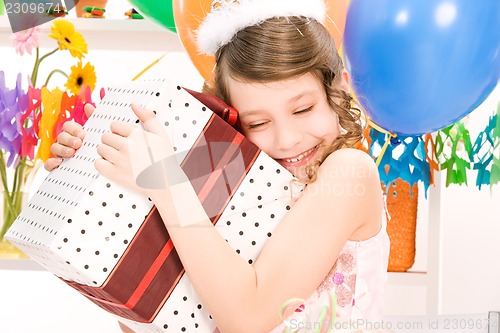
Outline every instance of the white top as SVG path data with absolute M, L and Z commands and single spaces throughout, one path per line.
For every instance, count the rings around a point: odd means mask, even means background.
M 361 241 L 347 241 L 331 270 L 313 294 L 298 308 L 270 333 L 284 332 L 289 326 L 291 332 L 318 332 L 322 322 L 324 330 L 328 325 L 335 328 L 334 322 L 357 321 L 361 319 L 370 320 L 381 320 L 382 314 L 384 289 L 387 282 L 387 271 L 390 245 L 390 241 L 386 229 L 386 213 L 384 210 L 382 220 L 382 227 L 378 234 L 367 240 Z M 335 308 L 331 306 L 332 292 L 335 296 L 336 300 Z M 336 310 L 335 320 L 330 324 L 333 314 L 332 310 Z

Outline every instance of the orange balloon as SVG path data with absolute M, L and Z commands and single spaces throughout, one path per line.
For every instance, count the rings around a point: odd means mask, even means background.
M 344 33 L 345 26 L 347 13 L 347 0 L 325 0 L 326 10 L 326 21 L 324 22 L 326 27 L 334 39 L 338 50 L 341 45 Z
M 209 56 L 199 53 L 196 42 L 196 31 L 208 12 L 210 12 L 213 0 L 173 0 L 172 5 L 177 33 L 193 64 L 201 74 L 203 78 L 207 80 L 212 77 L 215 60 L 214 56 Z M 338 48 L 340 47 L 343 37 L 346 20 L 347 4 L 348 0 L 325 0 L 327 17 L 325 22 L 325 26 L 333 37 Z
M 208 79 L 212 76 L 212 72 L 215 65 L 215 56 L 208 56 L 204 54 L 200 54 L 196 42 L 196 31 L 201 23 L 205 18 L 206 14 L 211 11 L 211 5 L 213 0 L 173 0 L 172 2 L 175 22 L 177 33 L 183 46 L 187 52 L 192 62 L 204 79 Z

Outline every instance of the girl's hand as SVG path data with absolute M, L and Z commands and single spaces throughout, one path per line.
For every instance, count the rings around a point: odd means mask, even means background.
M 81 125 L 73 121 L 68 121 L 63 124 L 62 131 L 57 138 L 57 142 L 52 144 L 50 150 L 55 157 L 50 158 L 45 162 L 44 166 L 47 171 L 51 171 L 56 168 L 62 163 L 63 159 L 71 157 L 75 154 L 76 150 L 80 148 L 85 134 Z M 85 112 L 89 118 L 95 109 L 91 104 L 86 104 L 84 108 Z
M 129 188 L 149 196 L 152 191 L 166 189 L 178 174 L 183 175 L 181 168 L 177 163 L 172 147 L 164 129 L 153 112 L 133 104 L 132 109 L 142 124 L 133 124 L 122 122 L 113 122 L 110 127 L 111 132 L 102 135 L 102 144 L 98 147 L 97 151 L 101 158 L 95 161 L 95 167 L 105 177 Z

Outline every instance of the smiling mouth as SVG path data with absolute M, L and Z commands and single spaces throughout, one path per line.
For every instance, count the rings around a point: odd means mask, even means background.
M 306 151 L 295 157 L 291 158 L 286 158 L 282 160 L 288 163 L 294 163 L 298 162 L 304 158 L 305 157 L 309 155 L 314 151 L 317 149 L 318 145 L 316 145 L 316 146 Z

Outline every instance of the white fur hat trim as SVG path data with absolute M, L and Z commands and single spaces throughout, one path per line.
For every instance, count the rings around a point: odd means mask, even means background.
M 197 31 L 197 42 L 200 52 L 209 55 L 214 55 L 219 48 L 229 43 L 237 32 L 247 27 L 259 24 L 270 18 L 277 17 L 302 16 L 312 18 L 323 24 L 326 13 L 325 4 L 325 0 L 216 0 L 212 5 L 212 11 L 208 13 L 205 19 L 200 25 Z M 214 6 L 216 3 L 218 7 Z

